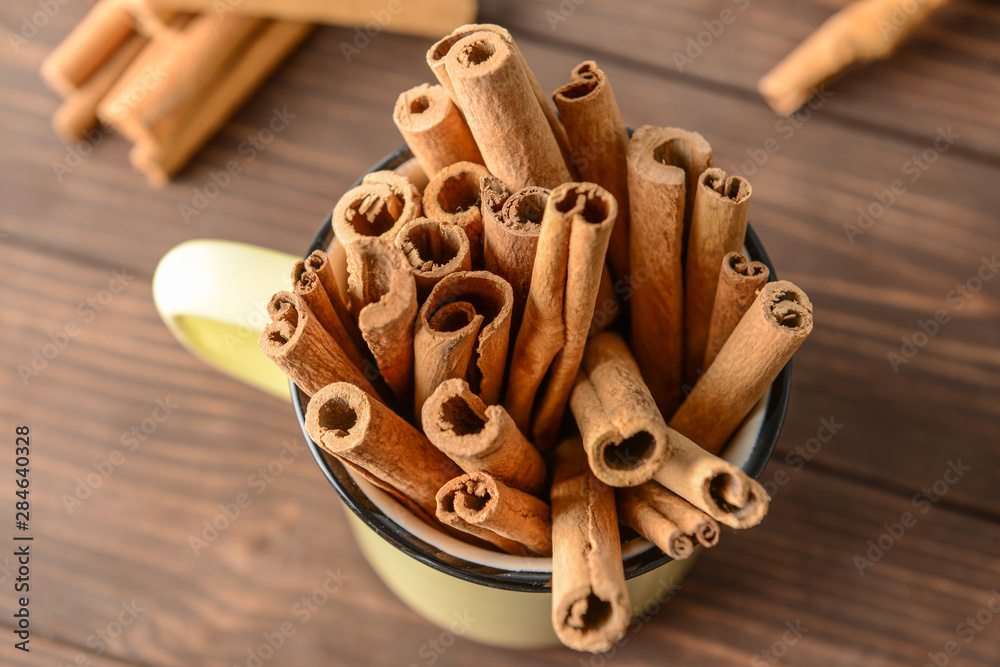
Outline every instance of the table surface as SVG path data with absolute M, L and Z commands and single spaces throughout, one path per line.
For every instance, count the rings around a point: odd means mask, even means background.
M 508 25 L 546 90 L 556 89 L 580 60 L 594 59 L 608 72 L 628 125 L 674 125 L 700 131 L 714 147 L 716 166 L 748 176 L 755 190 L 751 219 L 782 277 L 801 285 L 815 304 L 816 330 L 796 356 L 793 393 L 778 450 L 762 477 L 774 495 L 769 517 L 753 531 L 726 531 L 720 546 L 705 553 L 677 595 L 613 656 L 615 665 L 663 664 L 918 665 L 935 658 L 963 665 L 1000 665 L 1000 622 L 989 623 L 1000 602 L 1000 447 L 1000 280 L 995 280 L 1000 194 L 1000 7 L 983 1 L 959 0 L 943 9 L 890 60 L 851 71 L 795 118 L 779 120 L 755 93 L 755 81 L 845 0 L 518 1 L 481 4 L 481 21 Z M 354 38 L 351 29 L 322 27 L 289 59 L 166 189 L 153 191 L 128 166 L 126 141 L 109 134 L 65 174 L 53 167 L 71 159 L 48 125 L 59 100 L 37 77 L 40 62 L 87 10 L 85 3 L 64 3 L 28 43 L 0 46 L 0 252 L 3 431 L 12 442 L 15 422 L 32 427 L 32 653 L 16 652 L 6 631 L 0 662 L 13 665 L 247 665 L 247 651 L 289 619 L 292 607 L 338 568 L 350 579 L 282 647 L 271 664 L 417 665 L 598 664 L 566 649 L 513 653 L 459 639 L 442 654 L 420 651 L 441 632 L 399 602 L 372 573 L 351 538 L 339 502 L 309 456 L 299 456 L 257 494 L 250 478 L 301 437 L 289 405 L 220 375 L 185 353 L 158 320 L 149 285 L 156 262 L 170 247 L 191 238 L 224 238 L 301 253 L 330 207 L 362 171 L 402 142 L 390 120 L 397 93 L 431 78 L 423 61 L 428 39 L 381 34 L 347 63 L 339 45 Z M 254 502 L 197 556 L 188 541 L 225 503 L 250 490 Z M 243 170 L 190 221 L 179 212 L 233 158 Z M 16 371 L 71 322 L 79 327 L 40 373 L 24 382 Z M 238 146 L 265 126 L 276 108 L 295 118 L 251 160 Z M 118 449 L 125 459 L 81 504 L 65 502 Z M 12 625 L 14 557 L 3 547 L 0 570 L 3 625 Z M 19 0 L 0 7 L 1 32 L 18 31 L 41 5 Z M 14 534 L 13 455 L 10 447 L 2 472 L 4 532 Z M 125 435 L 153 417 L 158 400 L 178 407 L 138 443 Z M 117 270 L 133 277 L 108 303 L 102 295 Z M 782 644 L 788 622 L 809 629 L 795 644 Z M 908 511 L 916 520 L 900 533 L 894 526 Z M 118 637 L 117 618 L 131 620 Z

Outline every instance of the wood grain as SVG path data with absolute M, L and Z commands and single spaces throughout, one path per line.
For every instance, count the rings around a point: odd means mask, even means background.
M 834 96 L 799 127 L 781 124 L 752 90 L 757 78 L 846 0 L 756 0 L 680 75 L 670 55 L 732 3 L 585 1 L 551 30 L 545 11 L 560 11 L 557 1 L 485 2 L 479 20 L 508 24 L 545 90 L 554 90 L 578 62 L 592 58 L 608 73 L 627 125 L 670 124 L 701 131 L 713 146 L 717 166 L 750 179 L 756 198 L 749 216 L 781 276 L 806 290 L 816 309 L 816 330 L 796 356 L 792 399 L 777 453 L 760 480 L 775 495 L 768 518 L 756 529 L 726 535 L 698 564 L 679 594 L 616 651 L 614 665 L 645 665 L 670 654 L 679 665 L 745 665 L 781 639 L 787 621 L 811 628 L 780 660 L 785 665 L 914 665 L 953 640 L 963 649 L 955 664 L 992 666 L 1000 662 L 1000 640 L 992 624 L 966 644 L 955 627 L 988 603 L 1000 563 L 997 428 L 1000 411 L 1000 279 L 991 279 L 966 300 L 956 293 L 1000 247 L 993 182 L 1000 176 L 996 31 L 1000 9 L 978 0 L 959 0 L 920 30 L 895 59 L 853 71 L 833 86 Z M 126 141 L 109 135 L 60 182 L 51 164 L 67 154 L 48 124 L 59 101 L 37 77 L 38 65 L 88 8 L 67 2 L 30 41 L 0 51 L 0 287 L 4 296 L 0 422 L 32 424 L 33 618 L 32 655 L 0 647 L 2 664 L 70 664 L 80 654 L 96 665 L 238 665 L 285 621 L 296 631 L 267 664 L 424 665 L 439 631 L 404 606 L 375 578 L 352 541 L 339 502 L 312 461 L 288 406 L 221 376 L 183 352 L 162 325 L 151 302 L 150 277 L 160 255 L 190 237 L 228 238 L 301 253 L 332 204 L 378 158 L 402 144 L 390 118 L 398 92 L 432 78 L 423 61 L 428 40 L 381 34 L 348 64 L 339 45 L 355 38 L 351 29 L 320 28 L 166 189 L 152 192 L 128 166 Z M 436 659 L 437 665 L 578 665 L 580 656 L 564 650 L 515 653 L 458 640 Z M 852 561 L 908 510 L 918 520 L 862 577 Z M 81 327 L 45 370 L 24 385 L 16 370 L 72 320 Z M 196 555 L 188 540 L 242 492 L 253 500 L 217 539 Z M 951 317 L 897 373 L 886 358 L 940 309 Z M 62 501 L 117 448 L 125 459 L 71 515 Z M 853 242 L 845 229 L 898 178 L 907 190 Z M 133 600 L 144 610 L 99 657 L 87 643 Z M 906 161 L 931 146 L 938 126 L 963 135 L 914 181 Z M 180 211 L 233 159 L 241 172 L 187 223 Z M 959 460 L 970 469 L 923 515 L 913 499 Z M 349 578 L 303 623 L 294 606 L 338 570 Z M 167 399 L 179 407 L 133 452 L 122 439 Z M 87 323 L 87 304 L 121 269 L 135 278 Z M 296 117 L 260 151 L 239 148 L 285 108 Z M 40 6 L 21 0 L 0 7 L 0 27 L 17 33 Z M 287 445 L 296 456 L 270 483 L 259 476 Z M 11 610 L 14 592 L 2 584 L 0 607 Z M 10 527 L 14 508 L 3 502 L 0 516 Z M 5 466 L 0 482 L 8 489 L 14 476 Z

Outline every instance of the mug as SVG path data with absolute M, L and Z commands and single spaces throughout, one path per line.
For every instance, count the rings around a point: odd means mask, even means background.
M 511 648 L 540 648 L 560 645 L 551 625 L 551 559 L 510 555 L 472 546 L 438 531 L 405 510 L 395 499 L 354 474 L 312 442 L 305 430 L 306 397 L 259 349 L 256 341 L 269 319 L 265 308 L 273 292 L 292 289 L 291 268 L 299 257 L 256 246 L 217 240 L 193 240 L 178 245 L 162 258 L 153 277 L 153 297 L 162 320 L 179 342 L 195 356 L 236 379 L 278 397 L 290 400 L 310 449 L 320 469 L 342 499 L 354 538 L 375 572 L 398 597 L 419 614 L 448 631 L 487 644 Z M 654 614 L 697 560 L 700 547 L 689 558 L 676 562 L 639 536 L 622 544 L 625 574 L 634 616 Z M 790 361 L 732 438 L 722 456 L 758 479 L 773 451 L 785 415 L 791 382 Z M 406 172 L 420 188 L 423 177 L 405 147 L 381 160 L 370 171 L 393 169 Z M 342 250 L 339 256 L 328 215 L 305 255 L 317 249 L 328 250 L 343 279 Z M 766 263 L 776 281 L 774 270 L 754 231 L 748 225 L 745 252 L 752 259 Z

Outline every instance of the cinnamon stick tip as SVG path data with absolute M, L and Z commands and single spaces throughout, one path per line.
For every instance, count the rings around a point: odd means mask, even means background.
M 811 332 L 813 325 L 813 310 L 811 302 L 805 292 L 789 281 L 777 281 L 766 284 L 758 293 L 758 299 L 764 310 L 764 319 L 778 331 L 796 337 L 805 337 Z

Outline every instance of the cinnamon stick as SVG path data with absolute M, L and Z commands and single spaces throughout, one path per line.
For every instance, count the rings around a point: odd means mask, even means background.
M 698 179 L 684 269 L 684 381 L 689 385 L 695 384 L 702 367 L 714 299 L 723 257 L 728 253 L 738 251 L 743 247 L 752 192 L 749 182 L 737 174 L 727 178 L 723 169 L 709 168 L 704 171 Z
M 948 0 L 923 0 L 919 2 L 908 0 L 861 0 L 848 5 L 829 18 L 812 34 L 758 81 L 758 90 L 775 112 L 784 116 L 792 113 L 805 103 L 817 88 L 830 81 L 853 63 L 866 63 L 888 57 L 911 33 Z
M 50 87 L 64 97 L 68 97 L 85 83 L 119 48 L 134 32 L 134 24 L 126 2 L 119 0 L 99 0 L 62 42 L 46 57 L 41 66 L 41 76 Z
M 730 252 L 723 258 L 711 316 L 702 368 L 706 369 L 711 365 L 719 351 L 756 297 L 756 293 L 767 283 L 770 274 L 767 266 L 758 261 L 750 261 L 739 252 Z
M 351 382 L 373 395 L 377 394 L 372 385 L 350 361 L 344 352 L 326 331 L 301 297 L 291 292 L 277 292 L 266 307 L 272 320 L 265 328 L 259 339 L 259 348 L 270 358 L 306 393 L 311 396 L 331 382 Z
M 422 410 L 422 423 L 424 431 L 429 440 L 468 473 L 480 472 L 488 473 L 510 487 L 537 496 L 543 492 L 546 479 L 546 467 L 538 451 L 520 432 L 502 406 L 485 404 L 471 389 L 465 379 L 454 378 L 443 381 L 424 404 Z
M 719 522 L 737 529 L 749 528 L 761 522 L 766 514 L 770 499 L 761 485 L 733 464 L 708 452 L 693 441 L 674 429 L 668 428 L 671 452 L 653 479 Z
M 403 92 L 397 100 L 393 115 L 393 119 L 402 136 L 427 175 L 432 178 L 442 169 L 457 162 L 483 163 L 483 158 L 468 126 L 447 92 L 442 86 L 425 83 Z
M 461 476 L 449 482 L 441 488 L 437 496 L 437 517 L 444 523 L 491 542 L 508 553 L 523 554 L 525 548 L 544 557 L 552 554 L 551 515 L 549 506 L 538 498 L 508 486 L 498 479 L 485 472 L 476 472 Z
M 415 278 L 419 302 L 425 300 L 435 285 L 446 276 L 459 271 L 469 271 L 471 267 L 471 256 L 469 239 L 461 227 L 438 219 L 430 219 L 421 217 L 407 223 L 400 229 L 395 241 L 396 246 L 408 262 L 409 270 Z
M 617 212 L 617 203 L 607 191 L 594 184 L 568 183 L 554 188 L 545 207 L 523 322 L 515 344 L 505 405 L 522 432 L 530 432 L 537 447 L 548 447 L 555 438 L 582 358 L 593 313 L 608 243 Z M 543 380 L 547 377 L 545 387 L 540 390 Z
M 514 47 L 498 33 L 482 30 L 457 40 L 443 60 L 458 104 L 463 112 L 489 171 L 516 190 L 529 185 L 551 187 L 570 180 L 570 175 L 557 142 L 539 104 L 533 97 L 526 71 Z
M 346 253 L 338 240 L 334 239 L 328 248 L 328 252 L 317 250 L 311 253 L 303 262 L 303 269 L 315 273 L 332 306 L 343 328 L 348 334 L 355 348 L 363 353 L 367 346 L 358 328 L 356 314 L 352 313 L 345 299 L 347 278 L 346 267 Z M 335 259 L 344 275 L 339 279 L 335 268 Z M 294 273 L 297 269 L 293 269 L 293 281 L 296 277 Z M 341 288 L 341 281 L 346 288 Z
M 411 395 L 413 380 L 413 325 L 417 310 L 417 295 L 415 283 L 406 261 L 390 240 L 382 237 L 361 237 L 345 247 L 348 270 L 348 286 L 353 312 L 357 313 L 359 330 L 374 358 L 380 373 L 401 403 Z
M 307 268 L 305 261 L 301 260 L 293 264 L 292 279 L 294 292 L 301 297 L 323 327 L 356 367 L 363 371 L 370 365 L 370 361 L 355 344 L 339 317 L 330 295 L 317 272 Z M 339 293 L 335 292 L 334 299 L 339 299 Z
M 483 219 L 480 207 L 480 179 L 489 174 L 484 166 L 470 162 L 458 162 L 443 169 L 430 181 L 423 193 L 423 203 L 424 215 L 430 218 L 462 227 L 468 237 L 471 251 L 472 269 L 477 270 L 483 269 Z
M 451 34 L 439 40 L 428 50 L 426 58 L 428 65 L 443 87 L 461 109 L 461 104 L 456 96 L 446 65 L 445 59 L 455 44 L 463 38 L 483 30 L 494 32 L 507 42 L 514 52 L 529 84 L 531 91 L 559 147 L 564 161 L 570 160 L 571 150 L 566 131 L 547 96 L 509 32 L 501 26 L 493 24 L 468 24 L 455 29 Z
M 711 366 L 707 369 L 669 423 L 671 427 L 693 440 L 709 452 L 716 453 L 720 451 L 787 362 L 812 330 L 812 305 L 806 294 L 791 282 L 777 281 L 765 285 L 719 352 Z
M 501 181 L 493 176 L 484 176 L 481 181 L 484 222 L 484 251 L 486 268 L 509 282 L 513 288 L 514 302 L 512 322 L 512 331 L 515 335 L 520 329 L 524 308 L 528 295 L 544 210 L 551 191 L 546 188 L 528 186 L 511 195 Z
M 380 171 L 367 174 L 362 180 L 362 184 L 353 188 L 343 195 L 332 212 L 332 225 L 335 235 L 345 246 L 358 239 L 367 236 L 382 236 L 394 242 L 402 226 L 421 216 L 421 195 L 414 185 L 404 176 L 391 171 Z
M 629 136 L 607 76 L 593 61 L 585 61 L 572 69 L 570 82 L 555 91 L 553 98 L 567 133 L 572 149 L 572 163 L 579 175 L 581 181 L 596 183 L 610 192 L 618 202 L 619 212 L 609 245 L 608 260 L 615 278 L 620 280 L 629 275 L 628 254 L 629 213 L 627 155 Z
M 80 139 L 88 131 L 98 124 L 97 109 L 101 101 L 148 43 L 148 39 L 136 34 L 129 36 L 93 73 L 70 93 L 53 115 L 52 122 L 53 128 L 63 141 L 69 143 Z
M 618 487 L 633 487 L 648 481 L 660 467 L 668 454 L 669 443 L 664 422 L 623 339 L 614 332 L 605 332 L 592 337 L 587 344 L 580 371 L 570 399 L 570 406 L 580 430 L 590 467 L 596 477 L 608 485 Z
M 695 544 L 711 547 L 718 543 L 720 532 L 717 521 L 659 483 L 650 481 L 636 487 L 620 489 L 615 492 L 620 522 L 634 529 L 673 558 L 681 559 L 689 556 Z
M 552 591 L 552 624 L 557 636 L 565 645 L 576 650 L 597 653 L 610 649 L 624 636 L 631 617 L 630 603 L 624 577 L 620 539 L 613 490 L 591 474 L 579 438 L 563 441 L 554 451 L 551 499 L 553 556 Z
M 421 416 L 424 402 L 444 380 L 455 377 L 466 379 L 476 394 L 488 405 L 499 403 L 507 355 L 512 304 L 512 292 L 508 282 L 486 271 L 456 273 L 445 277 L 436 285 L 418 313 L 414 336 L 415 364 L 415 397 L 416 415 Z
M 225 68 L 225 76 L 205 82 L 201 91 L 192 95 L 186 103 L 155 123 L 151 129 L 152 139 L 138 141 L 129 154 L 130 163 L 154 186 L 163 186 L 172 175 L 182 169 L 201 147 L 222 127 L 253 93 L 312 31 L 314 25 L 275 21 L 266 24 L 261 31 L 245 43 L 237 58 Z
M 182 29 L 154 35 L 153 40 L 155 54 L 147 67 L 134 67 L 124 75 L 101 108 L 101 116 L 135 142 L 140 143 L 167 140 L 169 135 L 157 133 L 153 128 L 178 110 L 194 100 L 204 104 L 202 96 L 208 87 L 221 80 L 235 62 L 243 57 L 245 46 L 266 27 L 268 21 L 248 16 L 223 16 L 213 13 L 192 17 L 188 23 L 178 22 Z
M 630 310 L 631 322 L 631 349 L 644 373 L 650 391 L 664 416 L 672 414 L 681 400 L 683 340 L 683 242 L 689 185 L 695 183 L 703 170 L 711 165 L 711 148 L 699 134 L 678 129 L 644 126 L 635 131 L 629 143 L 628 158 L 628 177 L 630 204 L 629 262 L 632 275 L 645 275 L 647 279 L 634 287 Z
M 322 387 L 310 400 L 306 413 L 306 429 L 313 441 L 328 453 L 350 462 L 397 491 L 416 505 L 423 517 L 434 523 L 437 491 L 450 480 L 461 474 L 457 466 L 433 446 L 420 432 L 390 409 L 356 386 L 345 382 L 336 382 Z

